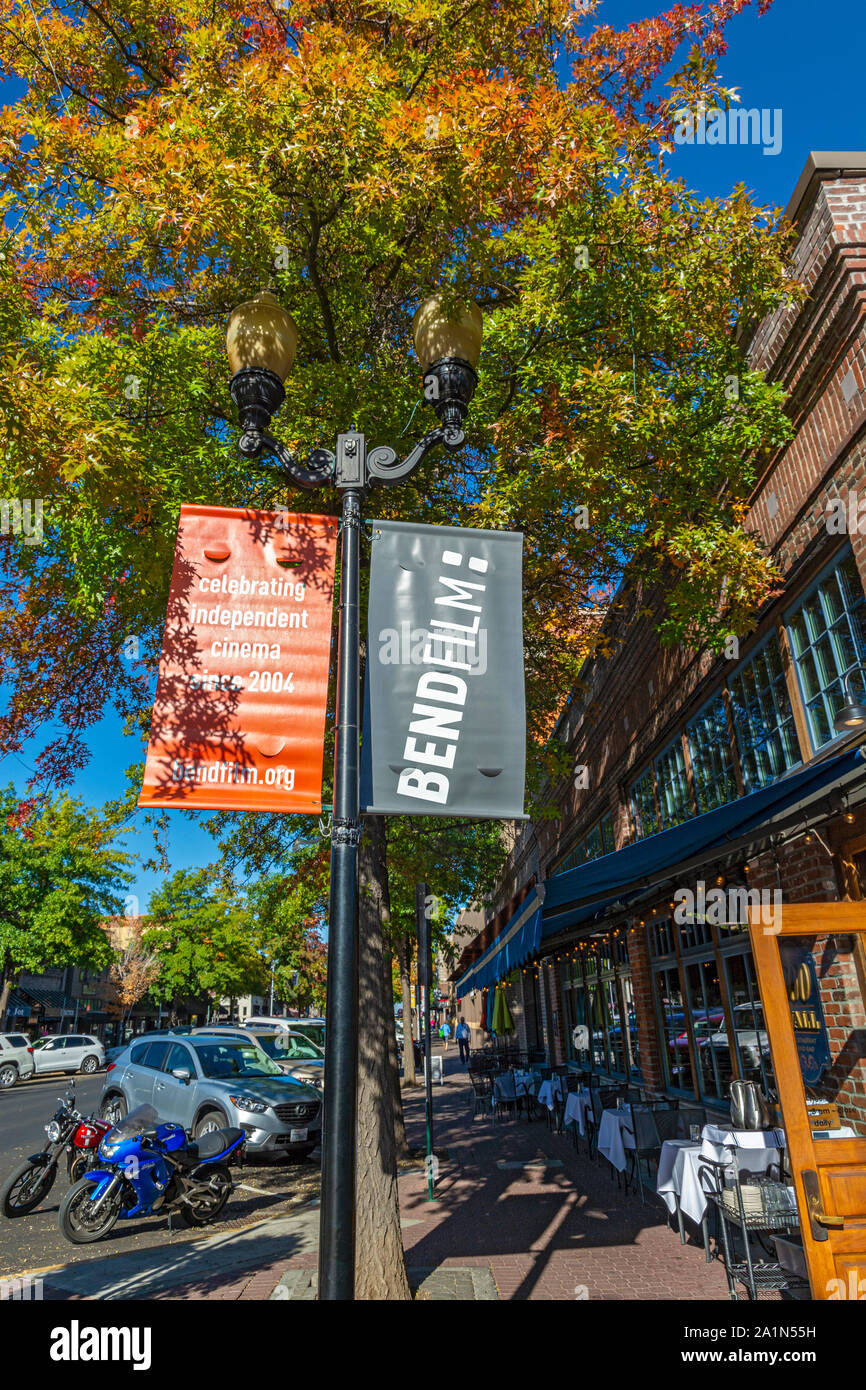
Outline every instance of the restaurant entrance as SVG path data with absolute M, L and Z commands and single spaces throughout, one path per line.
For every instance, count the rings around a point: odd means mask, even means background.
M 759 914 L 750 908 L 750 932 L 795 1188 L 812 1296 L 815 1300 L 866 1299 L 866 902 L 785 905 L 782 927 L 762 925 Z

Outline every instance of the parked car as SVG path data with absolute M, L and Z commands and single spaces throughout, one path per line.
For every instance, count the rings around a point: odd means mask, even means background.
M 100 1114 L 114 1124 L 140 1104 L 153 1104 L 161 1122 L 179 1123 L 197 1138 L 222 1128 L 238 1126 L 245 1131 L 248 1154 L 306 1156 L 320 1143 L 322 1107 L 318 1090 L 288 1074 L 255 1043 L 242 1038 L 203 1033 L 179 1037 L 134 1039 L 127 1052 L 108 1069 L 100 1103 Z
M 693 1016 L 693 1025 L 696 1044 L 699 1048 L 707 1045 L 712 1035 L 716 1033 L 723 1021 L 724 1016 L 722 1010 L 717 1010 Z M 671 1038 L 669 1042 L 669 1049 L 687 1054 L 689 1046 L 687 1029 L 683 1028 L 675 1038 Z
M 0 1089 L 8 1089 L 18 1081 L 34 1074 L 35 1068 L 33 1057 L 34 1050 L 28 1037 L 22 1033 L 0 1033 Z
M 768 1035 L 765 1030 L 762 1006 L 757 1003 L 738 1005 L 733 1010 L 736 1039 L 742 1064 L 747 1070 L 758 1071 L 760 1067 L 761 1057 L 769 1057 L 769 1044 Z M 711 1046 L 727 1052 L 730 1046 L 730 1041 L 727 1033 L 726 1024 L 723 1019 L 717 1031 L 713 1032 L 708 1041 Z
M 37 1075 L 53 1072 L 82 1072 L 89 1075 L 105 1065 L 105 1053 L 101 1042 L 92 1035 L 71 1034 L 41 1038 L 34 1043 L 33 1057 Z
M 287 1073 L 322 1090 L 324 1081 L 324 1061 L 319 1049 L 304 1037 L 289 1030 L 277 1030 L 230 1025 L 215 1025 L 193 1029 L 193 1035 L 211 1035 L 241 1038 L 256 1044 Z
M 288 1020 L 293 1031 L 300 1033 L 311 1040 L 324 1051 L 325 1043 L 325 1019 L 318 1017 L 307 1017 Z

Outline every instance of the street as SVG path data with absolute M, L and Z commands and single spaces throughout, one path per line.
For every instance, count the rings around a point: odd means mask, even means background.
M 286 1215 L 319 1196 L 319 1163 L 317 1150 L 311 1158 L 301 1163 L 257 1164 L 233 1169 L 236 1188 L 222 1218 L 212 1226 L 198 1229 L 186 1228 L 176 1215 L 170 1231 L 168 1216 L 158 1214 L 144 1219 L 118 1223 L 110 1237 L 93 1245 L 75 1246 L 63 1237 L 57 1225 L 58 1208 L 67 1190 L 65 1154 L 58 1166 L 58 1177 L 44 1205 L 28 1216 L 13 1220 L 0 1216 L 0 1275 L 34 1272 L 62 1264 L 95 1259 L 207 1237 L 226 1230 L 237 1230 L 267 1216 Z M 58 1097 L 64 1094 L 70 1078 L 60 1074 L 23 1082 L 0 1094 L 0 1184 L 28 1154 L 39 1151 L 45 1142 L 44 1125 L 52 1118 Z M 104 1072 L 91 1077 L 75 1076 L 76 1108 L 84 1115 L 96 1109 L 104 1082 Z

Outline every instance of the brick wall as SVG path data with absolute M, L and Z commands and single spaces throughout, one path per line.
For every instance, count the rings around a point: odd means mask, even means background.
M 836 1101 L 842 1123 L 849 1125 L 859 1134 L 866 1133 L 866 1058 L 863 1054 L 862 1042 L 866 1021 L 861 984 L 856 967 L 854 937 L 841 935 L 817 938 L 812 948 L 821 987 L 822 1002 L 833 1064 L 817 1089 L 822 1098 Z

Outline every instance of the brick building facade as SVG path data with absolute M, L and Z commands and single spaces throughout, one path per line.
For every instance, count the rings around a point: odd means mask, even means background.
M 753 631 L 721 659 L 705 651 L 660 647 L 655 631 L 664 599 L 627 575 L 606 622 L 611 655 L 589 660 L 554 732 L 586 775 L 552 789 L 559 819 L 515 828 L 496 918 L 463 953 L 457 977 L 486 958 L 535 881 L 545 895 L 537 946 L 509 978 L 514 981 L 521 1048 L 541 1048 L 553 1064 L 572 1061 L 614 1077 L 639 1078 L 646 1087 L 724 1105 L 731 1077 L 752 1075 L 771 1090 L 773 1081 L 745 914 L 687 911 L 688 896 L 721 888 L 727 907 L 763 890 L 769 903 L 819 902 L 866 897 L 866 764 L 853 752 L 866 735 L 835 733 L 839 711 L 866 687 L 866 154 L 812 154 L 785 213 L 797 230 L 793 270 L 809 292 L 804 304 L 780 309 L 752 330 L 747 360 L 784 386 L 795 437 L 771 457 L 752 495 L 746 526 L 758 531 L 784 576 L 784 591 L 765 607 Z M 836 1083 L 854 1122 L 866 1119 L 864 1062 L 836 1058 Z M 844 1030 L 858 1027 L 853 992 L 844 988 L 828 1001 L 828 1033 L 841 1048 Z M 593 904 L 588 863 L 614 883 L 623 850 L 632 869 Z M 690 852 L 652 864 L 653 846 L 666 847 L 691 828 Z M 697 849 L 697 822 L 711 826 L 725 818 L 723 830 Z M 843 975 L 856 967 L 843 949 L 831 968 Z M 762 822 L 746 811 L 760 802 L 768 808 Z

